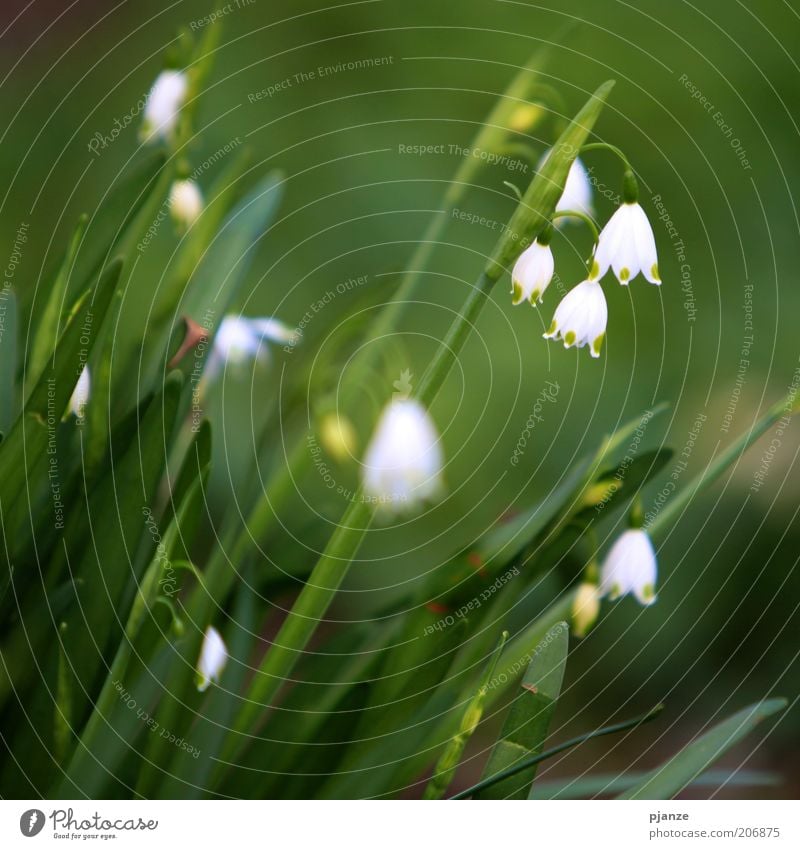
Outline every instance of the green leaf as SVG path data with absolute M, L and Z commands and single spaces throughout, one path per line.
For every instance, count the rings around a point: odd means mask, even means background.
M 546 160 L 529 186 L 508 224 L 505 238 L 499 240 L 485 271 L 491 279 L 498 279 L 506 268 L 510 268 L 521 253 L 541 230 L 549 224 L 565 185 L 571 166 L 592 130 L 615 83 L 612 79 L 601 85 L 573 119 L 552 148 Z
M 159 182 L 158 177 L 166 162 L 166 153 L 161 150 L 148 148 L 142 151 L 131 165 L 118 173 L 95 211 L 89 218 L 70 271 L 67 285 L 74 290 L 83 290 L 115 251 L 124 254 L 129 253 L 121 248 L 122 240 L 127 238 L 131 228 Z
M 196 270 L 204 254 L 222 228 L 225 217 L 230 214 L 242 176 L 250 158 L 247 151 L 235 156 L 206 193 L 206 201 L 201 215 L 182 239 L 172 261 L 165 271 L 166 287 L 164 294 L 160 297 L 154 322 L 159 329 L 165 320 L 172 318 L 188 284 Z
M 84 213 L 79 219 L 65 253 L 63 260 L 52 285 L 43 311 L 36 320 L 32 346 L 27 366 L 27 379 L 30 385 L 40 376 L 46 365 L 48 358 L 52 357 L 54 348 L 62 328 L 62 317 L 66 314 L 67 291 L 71 273 L 85 232 L 88 216 Z
M 323 646 L 304 657 L 297 671 L 297 681 L 271 717 L 265 733 L 254 740 L 237 765 L 240 769 L 231 769 L 217 790 L 227 796 L 250 798 L 269 798 L 279 795 L 285 798 L 311 798 L 327 776 L 334 772 L 348 741 L 356 738 L 354 727 L 360 717 L 363 701 L 355 711 L 350 707 L 358 697 L 353 691 L 368 689 L 378 676 L 379 648 L 394 640 L 398 628 L 389 616 L 377 622 L 364 623 L 340 630 Z M 259 782 L 254 782 L 254 773 L 260 770 L 264 773 Z M 349 726 L 345 730 L 341 726 L 343 721 Z
M 435 767 L 433 776 L 424 790 L 424 798 L 429 800 L 442 798 L 446 792 L 454 777 L 465 748 L 481 720 L 490 683 L 509 633 L 504 631 L 496 648 L 489 661 L 482 681 L 473 698 L 469 703 L 463 715 L 459 729 L 445 749 Z
M 95 344 L 112 299 L 122 266 L 122 260 L 116 260 L 107 266 L 90 297 L 86 298 L 58 341 L 54 355 L 28 397 L 22 416 L 18 417 L 7 437 L 0 446 L 0 503 L 5 551 L 15 552 L 20 544 L 15 532 L 22 516 L 29 506 L 23 493 L 28 493 L 38 485 L 46 487 L 51 485 L 46 460 L 48 437 L 66 409 L 82 368 Z M 7 585 L 9 577 L 5 574 L 3 587 Z M 43 473 L 35 476 L 36 469 Z
M 78 684 L 74 690 L 90 699 L 95 693 L 94 684 L 109 652 L 122 637 L 120 611 L 128 611 L 141 575 L 136 573 L 134 555 L 141 541 L 150 552 L 156 548 L 155 538 L 147 523 L 147 511 L 153 508 L 157 489 L 166 464 L 164 443 L 168 444 L 177 413 L 182 387 L 182 378 L 173 374 L 166 382 L 163 393 L 155 397 L 144 413 L 137 435 L 124 455 L 114 463 L 113 472 L 105 477 L 91 494 L 86 508 L 93 528 L 92 545 L 85 547 L 79 543 L 78 550 L 73 552 L 68 538 L 64 547 L 70 551 L 69 564 L 71 572 L 83 581 L 76 589 L 75 606 L 68 620 L 70 636 L 68 654 Z M 82 710 L 76 710 L 77 721 L 82 719 Z
M 15 294 L 11 288 L 3 288 L 0 292 L 0 433 L 6 434 L 15 417 L 16 401 L 17 339 L 18 333 L 17 303 Z
M 64 641 L 69 638 L 67 624 L 62 622 L 59 631 L 59 656 L 58 673 L 54 714 L 53 753 L 56 761 L 59 765 L 63 765 L 70 749 L 72 741 L 72 703 L 71 678 L 68 669 L 67 660 L 64 650 Z
M 568 653 L 569 631 L 566 622 L 560 622 L 550 629 L 533 656 L 521 684 L 522 691 L 515 699 L 498 741 L 493 749 L 483 774 L 484 780 L 505 770 L 526 757 L 538 754 L 542 751 L 560 692 Z M 498 783 L 477 794 L 475 798 L 488 799 L 525 798 L 536 771 L 535 767 Z
M 216 328 L 236 297 L 254 256 L 258 242 L 269 226 L 277 212 L 283 193 L 284 176 L 278 172 L 271 172 L 229 213 L 214 239 L 207 248 L 198 267 L 193 271 L 175 311 L 188 316 L 211 331 Z
M 586 499 L 589 503 L 577 516 L 607 515 L 632 497 L 667 465 L 674 454 L 672 448 L 659 448 L 642 452 L 631 460 L 625 459 L 615 467 L 601 472 L 597 475 L 593 490 L 597 494 Z
M 212 775 L 218 764 L 217 758 L 227 735 L 237 705 L 238 697 L 250 668 L 249 661 L 255 642 L 254 637 L 263 614 L 261 599 L 253 589 L 254 570 L 250 570 L 246 578 L 237 589 L 232 619 L 224 635 L 229 657 L 218 685 L 213 687 L 205 697 L 196 697 L 199 702 L 197 719 L 186 732 L 194 752 L 178 749 L 173 754 L 167 772 L 168 777 L 162 776 L 157 792 L 160 798 L 171 799 L 199 798 L 205 796 Z
M 742 710 L 720 723 L 688 745 L 661 766 L 651 771 L 641 783 L 622 794 L 619 798 L 661 800 L 673 798 L 694 781 L 720 757 L 755 729 L 760 722 L 784 709 L 787 704 L 787 700 L 778 698 L 756 703 Z
M 482 779 L 479 783 L 454 795 L 452 799 L 464 799 L 472 796 L 477 798 L 480 793 L 501 783 L 525 773 L 544 761 L 590 740 L 632 729 L 657 718 L 663 710 L 663 705 L 658 705 L 646 713 L 619 723 L 590 731 L 565 741 L 545 751 L 519 759 L 516 763 L 487 778 Z
M 65 777 L 57 781 L 60 798 L 74 798 L 77 791 L 93 798 L 100 796 L 111 776 L 118 773 L 131 745 L 144 728 L 135 708 L 129 709 L 121 700 L 121 690 L 130 690 L 137 704 L 152 716 L 163 686 L 169 691 L 167 672 L 175 656 L 175 646 L 165 643 L 161 631 L 155 628 L 156 646 L 151 645 L 153 636 L 148 629 L 152 624 L 157 600 L 162 592 L 165 563 L 174 569 L 179 566 L 173 559 L 183 546 L 184 521 L 191 522 L 195 513 L 200 509 L 205 496 L 204 485 L 208 472 L 207 467 L 202 477 L 197 479 L 187 492 L 175 516 L 163 535 L 162 548 L 156 551 L 140 582 L 111 666 L 75 749 Z M 141 659 L 155 657 L 149 664 Z
M 631 789 L 642 783 L 648 773 L 641 771 L 620 773 L 603 773 L 549 781 L 539 781 L 535 783 L 529 798 L 538 800 L 561 799 L 585 799 L 601 796 L 611 796 Z M 779 785 L 783 779 L 778 773 L 748 770 L 728 770 L 720 769 L 707 771 L 690 783 L 689 787 L 719 789 L 725 787 L 771 787 Z
M 367 793 L 387 795 L 409 787 L 457 732 L 463 708 L 474 695 L 475 687 L 474 672 L 490 650 L 484 647 L 481 654 L 464 668 L 459 657 L 443 682 L 436 689 L 427 703 L 406 722 L 409 729 L 404 737 L 381 738 L 383 771 L 370 785 Z M 485 705 L 485 713 L 495 708 L 506 693 L 519 679 L 520 674 L 552 628 L 569 614 L 572 606 L 573 593 L 566 593 L 515 637 L 507 642 L 498 663 L 498 671 L 491 683 Z M 470 647 L 469 643 L 464 646 L 468 655 Z

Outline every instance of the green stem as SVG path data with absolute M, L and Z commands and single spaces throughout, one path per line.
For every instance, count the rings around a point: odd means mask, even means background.
M 628 159 L 621 149 L 614 145 L 603 142 L 593 142 L 582 146 L 581 150 L 581 154 L 594 150 L 606 150 L 616 155 L 623 163 L 627 171 L 634 171 Z
M 489 274 L 486 270 L 472 287 L 458 315 L 454 320 L 431 362 L 422 376 L 415 395 L 425 407 L 430 406 L 449 372 L 455 362 L 479 315 L 497 278 L 495 274 Z
M 651 721 L 658 717 L 663 710 L 663 705 L 659 704 L 646 713 L 626 721 L 579 735 L 537 755 L 526 759 L 494 775 L 451 797 L 454 800 L 467 798 L 506 779 L 526 770 L 535 765 L 575 746 L 592 739 L 632 729 Z
M 553 216 L 553 220 L 564 217 L 572 217 L 577 218 L 584 222 L 590 229 L 592 233 L 594 243 L 597 244 L 599 237 L 599 232 L 595 223 L 591 217 L 577 210 L 563 210 L 561 211 L 557 211 Z

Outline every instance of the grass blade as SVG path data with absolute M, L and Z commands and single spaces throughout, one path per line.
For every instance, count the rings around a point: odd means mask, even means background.
M 18 333 L 17 308 L 16 296 L 11 288 L 3 288 L 0 292 L 0 434 L 5 434 L 15 418 L 16 398 L 17 337 Z
M 79 219 L 56 276 L 43 311 L 37 321 L 31 350 L 26 371 L 26 380 L 34 382 L 44 370 L 48 358 L 52 356 L 53 350 L 61 328 L 61 320 L 66 311 L 67 293 L 71 270 L 74 264 L 85 232 L 88 216 L 84 213 Z
M 509 715 L 484 771 L 484 779 L 503 773 L 526 756 L 539 754 L 544 749 L 544 744 L 560 693 L 568 653 L 569 631 L 566 622 L 559 622 L 549 630 L 531 661 L 521 684 L 522 692 L 514 701 Z M 520 771 L 477 792 L 476 798 L 488 799 L 525 798 L 535 773 L 535 765 L 526 770 Z
M 770 699 L 749 706 L 720 723 L 688 745 L 666 763 L 650 772 L 641 783 L 622 794 L 619 798 L 660 800 L 673 798 L 696 779 L 721 756 L 745 737 L 763 720 L 784 709 L 787 704 L 786 699 Z
M 454 777 L 464 750 L 482 718 L 488 688 L 498 661 L 509 635 L 507 631 L 504 631 L 496 649 L 491 657 L 481 684 L 463 715 L 459 730 L 448 745 L 437 763 L 432 777 L 425 789 L 424 798 L 429 800 L 442 798 Z
M 452 799 L 462 799 L 470 797 L 537 765 L 541 762 L 589 740 L 633 729 L 658 717 L 663 709 L 663 705 L 658 705 L 647 713 L 629 720 L 580 735 L 532 757 L 526 759 L 491 777 L 484 779 L 477 784 L 453 796 Z
M 537 782 L 528 798 L 539 800 L 560 799 L 584 799 L 619 794 L 635 787 L 643 781 L 648 773 L 639 771 L 619 774 L 611 773 L 604 773 L 558 780 Z M 710 788 L 715 790 L 725 787 L 774 787 L 781 783 L 781 776 L 776 773 L 760 771 L 742 770 L 723 770 L 710 770 L 697 777 L 689 786 L 693 788 Z

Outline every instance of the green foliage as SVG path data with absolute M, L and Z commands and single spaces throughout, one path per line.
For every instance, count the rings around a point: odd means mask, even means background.
M 560 693 L 567 658 L 569 629 L 566 622 L 560 622 L 548 632 L 532 659 L 521 682 L 521 689 L 515 698 L 499 738 L 492 751 L 484 771 L 484 778 L 492 777 L 506 770 L 527 756 L 540 754 L 543 748 Z M 475 794 L 476 799 L 525 799 L 535 774 L 535 766 Z
M 675 755 L 664 764 L 648 773 L 640 783 L 623 793 L 619 798 L 660 800 L 672 798 L 695 781 L 727 751 L 752 732 L 759 723 L 786 708 L 787 702 L 783 699 L 770 699 L 747 707 L 710 729 Z
M 191 95 L 172 141 L 140 152 L 115 179 L 92 215 L 82 215 L 30 318 L 30 337 L 23 341 L 14 292 L 3 289 L 0 346 L 0 521 L 2 547 L 0 704 L 7 755 L 0 769 L 2 796 L 207 798 L 214 796 L 360 798 L 421 794 L 428 799 L 444 798 L 467 764 L 482 760 L 483 736 L 502 726 L 477 785 L 455 795 L 477 798 L 540 798 L 545 791 L 534 783 L 538 762 L 583 741 L 636 727 L 656 714 L 598 729 L 544 751 L 559 700 L 570 643 L 567 625 L 578 575 L 594 562 L 598 527 L 608 529 L 672 460 L 670 447 L 644 448 L 633 457 L 622 454 L 642 416 L 618 427 L 583 458 L 571 461 L 547 499 L 519 504 L 516 514 L 452 547 L 438 568 L 406 584 L 379 614 L 356 625 L 328 613 L 374 519 L 375 507 L 357 487 L 339 524 L 318 523 L 328 543 L 306 540 L 290 566 L 273 559 L 298 481 L 312 466 L 306 441 L 313 421 L 297 426 L 297 443 L 284 446 L 283 421 L 265 414 L 253 442 L 259 465 L 237 503 L 212 511 L 207 490 L 212 460 L 212 426 L 204 408 L 219 387 L 204 368 L 222 320 L 247 304 L 245 285 L 263 240 L 277 220 L 287 179 L 277 170 L 256 178 L 250 152 L 234 156 L 210 188 L 202 216 L 180 239 L 166 265 L 145 337 L 126 338 L 120 319 L 137 247 L 167 202 L 170 187 L 192 153 L 193 117 L 217 47 L 218 27 L 209 27 L 199 41 L 184 31 L 171 57 L 187 70 Z M 602 84 L 563 129 L 499 237 L 412 394 L 427 407 L 434 402 L 498 281 L 534 237 L 550 226 L 572 164 L 593 132 L 614 82 Z M 784 702 L 772 699 L 733 716 L 646 776 L 611 777 L 606 784 L 630 798 L 669 798 L 699 780 L 712 763 Z M 520 70 L 476 134 L 474 148 L 500 155 L 543 121 L 539 100 L 553 98 L 540 70 L 549 51 L 543 49 Z M 379 358 L 376 342 L 391 335 L 442 233 L 446 216 L 434 216 L 392 300 L 358 341 L 344 407 Z M 760 434 L 794 407 L 782 401 L 672 499 L 651 530 L 663 531 L 693 495 L 712 484 Z M 207 628 L 218 627 L 227 647 L 227 665 L 207 692 L 197 690 L 196 669 Z M 464 158 L 442 196 L 445 210 L 460 204 L 483 165 L 473 156 Z M 67 411 L 79 374 L 88 366 L 93 386 L 85 422 Z M 300 406 L 317 351 L 278 388 Z M 589 795 L 601 786 L 599 777 L 576 781 L 571 793 Z M 277 571 L 296 597 L 273 593 Z M 323 400 L 308 405 L 317 411 L 332 405 L 328 375 Z M 254 404 L 262 414 L 281 405 L 258 395 Z

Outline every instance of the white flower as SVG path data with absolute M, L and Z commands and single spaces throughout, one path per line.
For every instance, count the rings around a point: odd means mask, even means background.
M 363 466 L 363 484 L 366 495 L 379 506 L 397 511 L 412 507 L 436 495 L 442 487 L 442 475 L 443 458 L 437 431 L 427 411 L 418 401 L 411 399 L 400 399 L 389 402 L 381 415 L 365 455 Z
M 83 420 L 85 413 L 85 408 L 89 400 L 91 388 L 91 379 L 88 365 L 85 365 L 82 370 L 69 402 L 68 407 L 69 412 L 75 415 L 79 420 Z
M 295 346 L 298 340 L 298 333 L 273 317 L 261 318 L 247 318 L 240 316 L 230 315 L 224 317 L 215 335 L 212 349 L 204 376 L 210 379 L 214 377 L 227 362 L 237 367 L 251 360 L 266 360 L 269 355 L 268 349 L 263 340 L 267 339 L 278 344 Z
M 645 213 L 637 202 L 624 202 L 618 208 L 600 233 L 591 275 L 592 279 L 599 279 L 604 276 L 610 266 L 620 283 L 626 286 L 640 271 L 649 282 L 657 285 L 661 282 L 658 270 L 658 262 L 655 241 L 652 229 Z
M 157 78 L 151 89 L 146 101 L 141 135 L 146 142 L 158 137 L 167 139 L 173 136 L 176 128 L 180 112 L 188 92 L 188 78 L 184 72 L 176 70 L 164 70 Z
M 592 190 L 588 172 L 579 158 L 575 158 L 569 170 L 562 195 L 556 206 L 556 211 L 575 211 L 593 217 Z M 549 149 L 538 162 L 537 171 L 541 169 L 550 153 Z M 565 217 L 556 220 L 557 227 L 570 219 Z
M 186 228 L 193 224 L 203 211 L 204 203 L 202 193 L 196 182 L 189 179 L 175 181 L 172 185 L 169 198 L 170 213 L 178 226 L 182 228 Z
M 556 308 L 553 320 L 548 331 L 544 334 L 545 338 L 563 339 L 565 347 L 589 345 L 592 357 L 599 357 L 607 322 L 607 304 L 600 283 L 596 280 L 585 280 L 569 291 Z
M 554 260 L 549 244 L 543 245 L 537 240 L 520 255 L 515 264 L 512 273 L 512 284 L 513 304 L 517 305 L 526 300 L 535 306 L 537 302 L 541 302 L 542 297 L 553 276 L 554 268 Z
M 608 554 L 602 568 L 601 593 L 615 599 L 632 592 L 642 605 L 652 604 L 656 600 L 655 589 L 657 574 L 656 555 L 651 541 L 647 533 L 640 529 L 632 529 L 623 533 L 615 542 Z
M 208 689 L 212 681 L 217 684 L 228 659 L 226 646 L 220 634 L 213 626 L 209 626 L 205 633 L 197 666 L 196 685 L 199 692 L 203 692 Z

